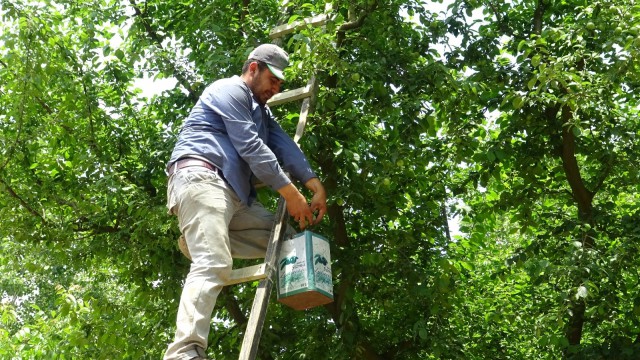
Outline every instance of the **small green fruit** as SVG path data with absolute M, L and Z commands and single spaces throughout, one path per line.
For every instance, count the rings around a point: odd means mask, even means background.
M 596 26 L 593 22 L 588 22 L 586 26 L 586 28 L 590 31 L 591 31 L 595 30 Z
M 391 183 L 390 179 L 388 178 L 384 178 L 383 183 L 385 186 L 389 186 Z

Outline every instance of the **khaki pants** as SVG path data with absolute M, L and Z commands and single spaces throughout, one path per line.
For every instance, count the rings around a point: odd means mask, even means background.
M 232 267 L 232 257 L 241 258 L 264 258 L 271 229 L 275 216 L 256 201 L 250 206 L 243 205 L 229 185 L 215 172 L 202 167 L 188 167 L 177 171 L 168 180 L 168 205 L 169 213 L 177 215 L 180 228 L 185 237 L 188 248 L 192 258 L 192 263 L 183 288 L 177 316 L 175 338 L 166 351 L 163 359 L 191 359 L 197 356 L 205 357 L 205 353 L 212 314 L 216 300 L 224 284 L 228 280 Z

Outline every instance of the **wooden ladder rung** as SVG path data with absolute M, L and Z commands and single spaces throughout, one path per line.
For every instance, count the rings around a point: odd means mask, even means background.
M 311 96 L 313 89 L 313 87 L 310 83 L 305 86 L 300 88 L 290 90 L 274 95 L 266 104 L 270 106 L 274 106 L 289 102 L 295 101 L 301 99 Z
M 237 269 L 232 270 L 230 278 L 224 285 L 232 285 L 240 283 L 252 281 L 259 280 L 266 278 L 266 267 L 265 263 L 261 263 L 263 264 L 259 264 L 243 268 Z
M 270 38 L 275 39 L 281 37 L 285 35 L 293 32 L 309 25 L 314 26 L 319 26 L 323 25 L 327 22 L 328 18 L 328 14 L 321 14 L 310 18 L 306 18 L 302 20 L 295 21 L 289 24 L 284 24 L 273 28 L 269 34 Z

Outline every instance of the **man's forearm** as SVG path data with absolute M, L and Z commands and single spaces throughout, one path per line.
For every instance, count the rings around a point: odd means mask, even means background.
M 278 189 L 277 190 L 284 199 L 288 201 L 292 201 L 300 197 L 301 197 L 305 198 L 303 196 L 295 186 L 292 182 Z
M 324 193 L 325 193 L 325 190 L 322 183 L 321 182 L 318 178 L 315 177 L 310 179 L 304 184 L 306 188 L 310 190 L 315 194 L 319 192 Z

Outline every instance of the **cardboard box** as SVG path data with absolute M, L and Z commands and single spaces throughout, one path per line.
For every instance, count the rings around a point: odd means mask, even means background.
M 330 246 L 328 240 L 321 236 L 307 230 L 282 243 L 277 265 L 278 288 L 278 301 L 297 310 L 302 310 L 329 303 L 333 301 L 333 288 L 331 268 Z

